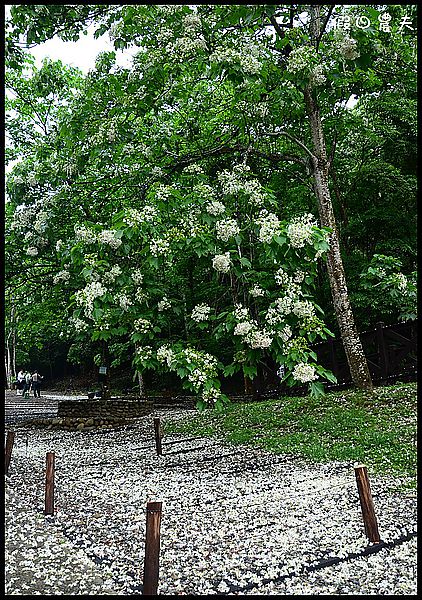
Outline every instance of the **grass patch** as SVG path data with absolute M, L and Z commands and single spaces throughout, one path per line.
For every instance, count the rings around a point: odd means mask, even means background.
M 168 421 L 165 425 L 165 432 L 204 437 L 216 436 L 225 441 L 235 444 L 250 444 L 278 454 L 286 453 L 302 457 L 315 462 L 338 461 L 352 461 L 363 462 L 373 472 L 408 478 L 411 488 L 416 485 L 416 415 L 417 389 L 416 382 L 376 388 L 371 393 L 351 390 L 329 394 L 317 400 L 310 397 L 287 397 L 261 402 L 229 405 L 223 414 L 209 409 L 186 420 L 175 422 Z

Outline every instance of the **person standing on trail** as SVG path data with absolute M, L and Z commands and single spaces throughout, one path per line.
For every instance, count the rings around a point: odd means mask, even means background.
M 23 390 L 25 379 L 25 375 L 23 370 L 22 369 L 18 372 L 17 377 L 17 395 L 23 395 Z
M 25 397 L 29 397 L 29 392 L 31 388 L 31 375 L 29 371 L 28 370 L 25 374 L 25 378 L 23 390 L 23 396 Z
M 34 393 L 34 397 L 40 397 L 41 380 L 44 378 L 39 374 L 37 370 L 34 370 L 34 371 L 31 377 L 32 388 Z

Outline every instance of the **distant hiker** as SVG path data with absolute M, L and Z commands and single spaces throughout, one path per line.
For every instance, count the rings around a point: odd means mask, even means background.
M 39 371 L 35 370 L 34 371 L 31 377 L 32 387 L 34 393 L 34 397 L 40 397 L 40 394 L 41 382 L 43 378 L 38 372 Z
M 28 398 L 31 387 L 31 375 L 29 371 L 28 370 L 25 374 L 25 377 L 23 391 L 23 396 Z
M 17 395 L 23 395 L 23 390 L 25 379 L 25 375 L 23 370 L 22 369 L 18 372 L 17 376 L 17 380 L 16 384 L 17 388 Z

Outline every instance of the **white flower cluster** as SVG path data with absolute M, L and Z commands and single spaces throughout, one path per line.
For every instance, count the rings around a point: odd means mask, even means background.
M 346 35 L 339 39 L 336 45 L 336 49 L 343 58 L 347 60 L 354 60 L 360 56 L 357 46 L 358 45 L 357 40 L 353 39 Z
M 179 37 L 173 43 L 169 43 L 166 47 L 166 53 L 170 55 L 177 53 L 181 58 L 187 58 L 194 54 L 199 50 L 207 50 L 207 45 L 205 40 L 202 36 L 194 37 L 190 37 L 185 36 Z
M 225 170 L 221 172 L 217 175 L 218 180 L 222 188 L 223 194 L 236 194 L 244 189 L 244 177 L 247 172 L 250 171 L 250 167 L 246 165 L 241 164 L 234 166 L 232 171 Z
M 147 319 L 141 318 L 140 318 L 134 321 L 134 327 L 137 332 L 144 334 L 148 333 L 151 329 L 152 327 L 151 323 Z
M 293 276 L 293 282 L 299 284 L 303 282 L 306 276 L 306 274 L 305 272 L 301 270 L 297 270 Z
M 406 276 L 402 273 L 398 273 L 394 276 L 398 289 L 402 292 L 406 292 L 407 290 L 408 284 L 408 280 Z
M 91 243 L 95 243 L 97 238 L 96 233 L 92 230 L 88 228 L 84 225 L 75 224 L 74 229 L 75 235 L 75 239 L 78 243 L 80 241 L 88 244 Z
M 103 279 L 106 283 L 110 283 L 114 282 L 117 277 L 122 273 L 122 268 L 118 265 L 113 265 L 109 271 L 104 273 L 103 278 Z
M 220 391 L 216 388 L 212 387 L 207 390 L 202 391 L 202 399 L 207 403 L 211 405 L 213 405 L 217 402 L 221 395 Z
M 208 305 L 204 303 L 197 305 L 193 308 L 191 315 L 191 317 L 194 321 L 198 322 L 201 322 L 206 321 L 209 317 L 211 311 L 211 307 Z
M 175 354 L 174 352 L 168 345 L 164 344 L 157 349 L 157 360 L 162 363 L 166 362 L 168 367 L 171 368 L 172 364 L 175 359 Z
M 230 269 L 231 263 L 230 254 L 231 253 L 227 252 L 221 255 L 215 255 L 213 259 L 212 260 L 212 265 L 214 269 L 220 272 L 227 273 Z
M 163 201 L 167 201 L 171 196 L 173 191 L 171 187 L 163 184 L 159 184 L 155 187 L 154 192 L 156 200 Z
M 256 222 L 260 228 L 258 236 L 259 240 L 264 243 L 271 243 L 274 236 L 280 234 L 280 222 L 276 215 L 267 211 L 268 210 L 262 210 Z
M 56 252 L 60 252 L 60 251 L 63 246 L 63 242 L 61 239 L 57 240 L 55 247 L 56 251 Z
M 70 275 L 69 271 L 65 270 L 62 270 L 55 275 L 53 279 L 53 284 L 56 284 L 62 281 L 67 282 L 70 280 Z
M 143 282 L 143 275 L 140 269 L 136 269 L 132 272 L 131 277 L 135 284 L 139 285 L 140 284 Z
M 160 166 L 154 166 L 151 170 L 151 175 L 155 177 L 162 177 L 164 173 Z
M 162 239 L 153 239 L 149 245 L 150 247 L 151 254 L 156 257 L 167 253 L 170 247 L 170 244 L 168 240 Z
M 322 85 L 326 82 L 326 78 L 324 66 L 321 64 L 317 64 L 319 65 L 315 65 L 310 74 L 310 84 L 315 87 L 321 85 Z
M 292 280 L 291 278 L 283 268 L 284 267 L 280 267 L 276 272 L 274 276 L 277 284 L 286 286 L 290 284 Z
M 49 213 L 45 211 L 41 211 L 36 214 L 35 220 L 33 224 L 34 230 L 38 233 L 42 234 L 43 233 L 47 230 L 48 226 L 48 222 L 50 217 Z
M 204 172 L 203 168 L 200 165 L 196 164 L 193 164 L 186 166 L 183 170 L 184 173 L 189 174 L 203 174 Z
M 33 257 L 38 255 L 38 249 L 35 247 L 29 247 L 26 252 L 28 256 L 33 256 Z
M 142 223 L 147 222 L 153 222 L 157 216 L 158 212 L 157 208 L 151 205 L 147 204 L 140 210 L 132 208 L 127 209 L 127 214 L 124 216 L 123 221 L 130 226 L 135 226 Z
M 230 238 L 239 235 L 240 229 L 235 219 L 226 219 L 224 220 L 217 221 L 216 226 L 216 237 L 222 241 L 227 242 Z
M 183 26 L 186 32 L 195 34 L 197 31 L 201 29 L 202 25 L 202 23 L 200 17 L 196 14 L 192 12 L 188 14 L 183 17 Z
M 262 187 L 260 183 L 257 179 L 253 179 L 244 182 L 243 187 L 243 192 L 249 196 L 249 200 L 256 206 L 262 206 L 265 200 L 265 194 Z
M 233 334 L 235 335 L 244 336 L 245 336 L 253 329 L 254 325 L 251 321 L 244 321 L 236 324 Z
M 167 298 L 166 296 L 163 296 L 162 300 L 158 302 L 157 307 L 159 312 L 162 312 L 167 310 L 171 308 L 171 303 Z
M 285 325 L 282 329 L 277 332 L 277 335 L 281 338 L 283 342 L 287 342 L 292 336 L 292 330 L 290 326 L 289 325 Z
M 291 73 L 310 73 L 317 58 L 316 53 L 314 48 L 309 46 L 301 46 L 294 49 L 290 52 L 288 59 L 287 67 L 287 71 Z
M 253 47 L 250 46 L 246 48 L 242 47 L 238 49 L 219 47 L 211 54 L 209 58 L 210 62 L 215 63 L 239 64 L 244 72 L 248 74 L 256 74 L 260 72 L 262 64 L 256 55 L 257 53 Z
M 244 342 L 248 344 L 252 348 L 268 348 L 271 344 L 273 339 L 271 333 L 265 330 L 259 330 L 257 323 L 253 320 L 250 320 L 248 310 L 240 304 L 237 304 L 233 313 L 234 318 L 239 321 L 236 325 L 233 333 L 242 337 Z
M 248 309 L 241 304 L 239 303 L 235 305 L 235 307 L 233 313 L 234 318 L 238 321 L 242 321 L 247 320 L 250 318 Z
M 148 346 L 141 346 L 137 347 L 136 352 L 136 356 L 139 361 L 142 362 L 149 360 L 152 356 L 153 355 L 153 351 L 152 347 L 147 345 Z
M 122 310 L 127 311 L 128 309 L 133 303 L 132 300 L 125 294 L 123 293 L 118 295 L 116 299 L 119 305 L 122 309 Z
M 306 318 L 315 316 L 315 309 L 313 305 L 310 301 L 306 300 L 296 300 L 293 305 L 292 310 L 293 313 L 300 318 Z
M 292 374 L 294 379 L 303 383 L 310 382 L 319 378 L 315 371 L 315 367 L 311 365 L 301 362 L 296 365 L 293 370 Z
M 312 214 L 309 213 L 302 216 L 296 217 L 290 222 L 287 228 L 287 235 L 290 241 L 291 246 L 295 248 L 301 248 L 307 243 L 312 243 L 313 232 L 312 228 L 318 225 Z
M 261 297 L 265 295 L 265 291 L 258 285 L 256 284 L 251 288 L 250 293 L 250 295 L 254 297 Z
M 258 348 L 268 348 L 271 344 L 273 339 L 270 333 L 266 331 L 261 331 L 253 329 L 245 338 L 245 340 L 251 348 L 255 349 Z
M 86 331 L 88 327 L 87 323 L 81 319 L 76 317 L 71 317 L 70 320 L 71 325 L 73 325 L 74 329 L 78 332 Z
M 205 209 L 207 213 L 216 216 L 220 215 L 224 213 L 226 209 L 224 204 L 218 201 L 213 201 L 206 204 Z
M 116 236 L 116 231 L 112 230 L 104 230 L 99 232 L 97 238 L 100 243 L 108 245 L 114 249 L 116 249 L 122 244 L 122 240 Z
M 217 359 L 208 353 L 196 351 L 190 348 L 189 348 L 182 351 L 186 361 L 189 364 L 193 364 L 195 367 L 192 372 L 188 375 L 188 379 L 192 384 L 197 391 L 209 378 L 217 376 L 217 366 L 218 362 Z
M 93 304 L 95 299 L 103 296 L 107 293 L 108 289 L 99 282 L 95 281 L 87 284 L 82 290 L 78 290 L 75 294 L 75 299 L 77 303 L 85 307 L 85 314 L 90 318 L 92 318 L 94 305 Z

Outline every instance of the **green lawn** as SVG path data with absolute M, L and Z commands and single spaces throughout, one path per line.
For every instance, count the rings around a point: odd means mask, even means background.
M 245 443 L 261 447 L 275 453 L 287 453 L 318 462 L 337 460 L 364 462 L 371 471 L 408 478 L 411 486 L 415 486 L 417 449 L 415 445 L 417 417 L 416 413 L 417 391 L 416 382 L 376 388 L 372 393 L 350 390 L 342 392 L 330 393 L 316 400 L 310 397 L 288 397 L 260 402 L 230 405 L 222 414 L 209 409 L 183 421 L 165 423 L 165 433 L 180 433 L 201 436 L 215 436 L 232 443 Z

